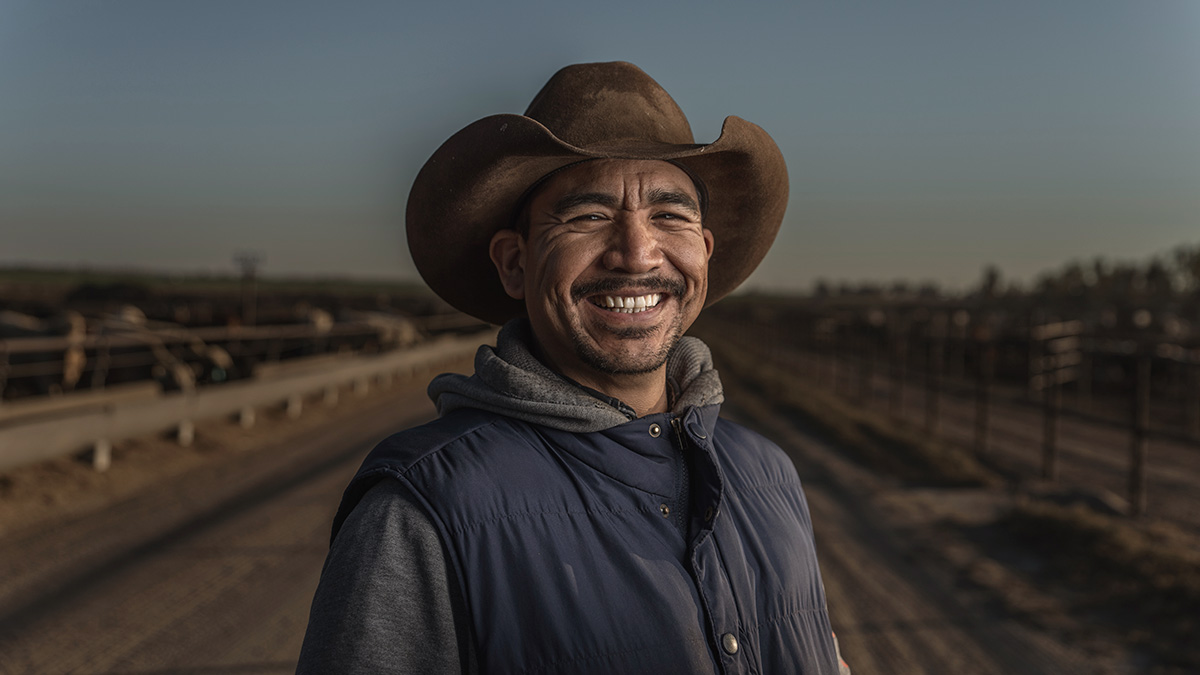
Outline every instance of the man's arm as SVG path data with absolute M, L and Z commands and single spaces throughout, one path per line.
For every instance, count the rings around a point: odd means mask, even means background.
M 476 672 L 467 611 L 457 580 L 433 523 L 400 482 L 386 479 L 370 489 L 342 525 L 328 555 L 313 602 L 297 671 L 298 675 L 310 673 L 423 673 L 447 675 Z

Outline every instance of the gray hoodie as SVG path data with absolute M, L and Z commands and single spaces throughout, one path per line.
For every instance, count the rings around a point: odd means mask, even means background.
M 427 673 L 433 675 L 478 672 L 466 607 L 439 535 L 426 513 L 398 481 L 384 481 L 371 488 L 347 518 L 332 545 L 313 602 L 297 673 Z M 481 345 L 475 357 L 475 375 L 443 374 L 433 380 L 428 391 L 441 416 L 460 408 L 476 408 L 556 429 L 583 433 L 603 430 L 636 419 L 636 412 L 620 401 L 577 384 L 550 370 L 532 354 L 532 332 L 526 319 L 514 319 L 501 329 L 496 347 Z M 707 346 L 697 338 L 682 337 L 667 362 L 668 395 L 673 412 L 723 402 L 721 385 Z
M 460 408 L 477 408 L 524 421 L 561 430 L 584 433 L 595 432 L 625 423 L 637 417 L 634 411 L 618 400 L 578 384 L 551 370 L 534 356 L 530 348 L 533 338 L 527 319 L 514 319 L 502 328 L 495 348 L 485 345 L 478 349 L 474 362 L 475 374 L 470 377 L 458 374 L 442 374 L 431 382 L 428 392 L 442 416 Z M 667 363 L 668 395 L 675 413 L 692 406 L 700 407 L 723 402 L 721 384 L 708 347 L 697 338 L 683 337 L 672 351 Z

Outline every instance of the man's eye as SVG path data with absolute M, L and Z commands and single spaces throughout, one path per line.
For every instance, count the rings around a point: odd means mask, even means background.
M 583 214 L 572 218 L 569 220 L 575 222 L 580 221 L 598 221 L 605 220 L 605 216 L 601 214 L 591 213 Z
M 656 214 L 655 218 L 660 219 L 670 220 L 687 221 L 691 220 L 686 216 L 681 214 L 670 212 L 661 212 L 663 213 Z

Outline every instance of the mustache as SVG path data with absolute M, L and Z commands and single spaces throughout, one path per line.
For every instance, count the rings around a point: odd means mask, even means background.
M 627 277 L 614 277 L 598 279 L 573 285 L 571 289 L 571 296 L 574 301 L 578 301 L 590 296 L 602 294 L 611 295 L 629 289 L 637 288 L 643 292 L 661 292 L 678 297 L 682 296 L 686 291 L 686 284 L 682 278 L 670 277 L 663 275 L 653 275 L 642 277 L 633 278 Z

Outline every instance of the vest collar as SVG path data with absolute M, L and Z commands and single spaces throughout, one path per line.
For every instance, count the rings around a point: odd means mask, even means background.
M 517 318 L 502 327 L 495 347 L 482 345 L 475 356 L 475 374 L 469 377 L 457 374 L 443 374 L 432 380 L 428 390 L 441 416 L 460 408 L 478 408 L 559 430 L 574 432 L 594 432 L 625 424 L 637 418 L 631 407 L 618 400 L 577 384 L 551 370 L 535 357 L 531 348 L 532 330 L 525 318 Z M 684 336 L 671 354 L 667 364 L 668 389 L 674 393 L 673 413 L 680 414 L 694 407 L 704 407 L 723 403 L 723 395 L 718 372 L 712 367 L 711 353 L 705 344 L 697 338 Z

